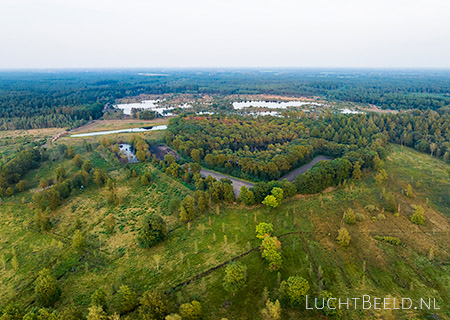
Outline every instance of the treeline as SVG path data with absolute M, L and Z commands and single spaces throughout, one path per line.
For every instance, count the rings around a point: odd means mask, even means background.
M 10 160 L 5 163 L 0 165 L 0 197 L 7 196 L 11 196 L 17 192 L 22 192 L 28 188 L 28 184 L 27 181 L 22 179 L 29 170 L 39 167 L 39 163 L 41 159 L 46 158 L 45 153 L 43 156 L 38 148 L 31 148 L 19 152 L 13 156 Z
M 280 72 L 263 72 L 252 70 L 245 72 L 206 70 L 202 72 L 192 71 L 171 71 L 162 76 L 144 77 L 133 71 L 101 72 L 65 72 L 43 73 L 12 72 L 0 74 L 0 130 L 41 128 L 45 127 L 76 126 L 89 120 L 101 117 L 103 106 L 108 103 L 114 103 L 116 99 L 143 94 L 185 93 L 225 95 L 240 94 L 270 94 L 294 96 L 319 96 L 332 100 L 349 101 L 374 104 L 383 108 L 398 109 L 426 109 L 438 110 L 450 106 L 450 74 L 446 72 L 422 72 L 366 71 L 362 70 L 354 71 L 343 70 L 326 73 L 320 70 L 284 70 Z M 155 114 L 148 112 L 144 112 L 138 116 L 143 119 L 151 119 Z

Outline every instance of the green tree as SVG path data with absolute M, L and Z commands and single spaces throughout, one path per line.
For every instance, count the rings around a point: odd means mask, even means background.
M 327 291 L 322 291 L 321 296 L 324 302 L 324 305 L 322 310 L 325 315 L 328 316 L 333 316 L 337 318 L 341 318 L 342 312 L 339 308 L 336 301 L 337 301 L 334 297 L 331 292 Z
M 167 227 L 165 221 L 159 215 L 153 214 L 148 214 L 143 218 L 142 225 L 139 231 L 138 237 L 138 241 L 142 248 L 149 248 L 162 241 L 166 240 L 168 236 Z
M 286 280 L 282 281 L 280 287 L 280 292 L 284 298 L 286 298 L 292 306 L 299 307 L 302 303 L 304 301 L 304 297 L 310 288 L 308 281 L 300 276 L 290 276 L 286 282 Z
M 107 297 L 106 293 L 103 288 L 99 288 L 92 294 L 91 299 L 91 306 L 99 306 L 103 308 L 103 310 L 106 310 L 107 304 L 106 297 Z
M 82 167 L 83 163 L 83 161 L 81 155 L 78 154 L 74 156 L 72 162 L 73 163 L 75 167 L 80 168 Z
M 262 202 L 262 204 L 266 205 L 268 207 L 273 208 L 277 208 L 279 204 L 275 196 L 271 195 L 267 195 Z
M 90 161 L 91 160 L 87 160 L 85 161 L 84 161 L 82 166 L 82 170 L 88 173 L 92 170 L 92 165 Z
M 341 228 L 338 230 L 338 234 L 337 241 L 343 246 L 348 246 L 351 240 L 351 238 L 349 233 L 346 228 Z
M 197 149 L 193 149 L 191 152 L 191 158 L 197 163 L 201 162 L 200 161 L 200 151 Z
M 273 231 L 273 224 L 269 223 L 261 222 L 263 223 L 259 223 L 256 227 L 256 236 L 258 239 L 262 239 L 267 235 L 271 235 Z
M 240 190 L 240 199 L 245 205 L 250 206 L 254 204 L 255 203 L 255 199 L 254 194 L 252 191 L 248 190 L 246 186 L 242 186 Z
M 28 188 L 28 184 L 26 180 L 21 180 L 17 183 L 16 187 L 19 192 L 23 192 Z
M 239 262 L 235 262 L 227 265 L 225 271 L 225 275 L 223 281 L 223 286 L 226 291 L 232 293 L 233 295 L 243 288 L 245 287 L 246 281 L 246 275 L 247 267 Z
M 269 207 L 273 208 L 277 208 L 281 203 L 283 199 L 283 189 L 282 189 L 278 187 L 274 187 L 271 192 L 272 194 L 265 197 L 265 199 L 261 202 L 264 204 Z
M 202 308 L 200 302 L 199 302 L 195 300 L 190 303 L 185 303 L 180 306 L 180 314 L 183 319 L 184 320 L 195 320 L 200 319 L 201 315 Z
M 424 225 L 425 223 L 425 214 L 424 209 L 422 206 L 418 205 L 416 206 L 414 206 L 414 212 L 411 216 L 410 219 L 412 223 L 419 225 Z
M 54 276 L 51 274 L 49 269 L 44 269 L 39 272 L 39 274 L 35 283 L 35 292 L 36 300 L 38 304 L 44 307 L 48 307 L 53 305 L 59 298 L 61 294 L 60 288 L 58 283 Z
M 183 199 L 181 203 L 180 210 L 180 218 L 182 222 L 187 222 L 191 220 L 195 217 L 196 213 L 195 200 L 192 196 L 188 195 Z
M 138 303 L 136 295 L 134 291 L 132 291 L 130 287 L 125 285 L 122 285 L 119 289 L 117 295 L 118 293 L 118 310 L 121 314 L 126 313 L 132 310 L 136 307 Z
M 57 181 L 59 182 L 63 180 L 66 174 L 66 171 L 61 165 L 59 166 L 55 169 L 56 177 Z
M 163 294 L 158 292 L 150 291 L 146 291 L 142 296 L 140 300 L 139 314 L 142 320 L 164 320 L 166 315 L 168 315 L 170 310 L 168 298 Z
M 74 234 L 73 238 L 72 239 L 72 247 L 75 251 L 79 253 L 83 252 L 86 247 L 86 240 L 82 233 L 77 229 Z

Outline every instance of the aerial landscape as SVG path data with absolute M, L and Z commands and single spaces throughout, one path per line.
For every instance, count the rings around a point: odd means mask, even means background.
M 294 56 L 280 54 L 279 61 L 221 60 L 222 55 L 197 49 L 203 63 L 187 54 L 193 62 L 174 64 L 164 48 L 142 45 L 142 49 L 160 53 L 148 67 L 138 67 L 140 55 L 112 52 L 104 62 L 93 49 L 91 61 L 84 53 L 47 58 L 48 48 L 37 46 L 33 58 L 5 49 L 0 67 L 0 320 L 165 320 L 230 319 L 450 319 L 450 64 L 437 55 L 430 67 L 419 60 L 407 65 L 387 56 L 361 65 L 354 58 L 337 63 L 332 62 L 293 63 Z M 69 32 L 84 34 L 86 43 L 94 39 L 69 18 L 87 10 L 86 24 L 99 29 L 93 18 L 138 8 L 170 10 L 165 4 L 146 4 L 133 0 L 129 4 L 97 2 L 87 9 L 87 2 L 67 0 L 67 6 L 44 0 L 40 5 L 69 19 L 54 20 Z M 223 6 L 220 11 L 209 9 L 216 21 L 211 28 L 220 34 L 219 23 L 234 7 Z M 19 10 L 18 4 L 7 0 L 4 5 L 4 20 Z M 16 30 L 19 40 L 3 39 L 18 49 L 29 33 Z M 137 22 L 135 16 L 125 16 L 126 30 L 152 22 Z M 436 26 L 446 14 L 436 12 Z M 433 1 L 433 9 L 450 7 Z M 284 6 L 274 4 L 275 15 Z M 178 3 L 174 15 L 186 5 Z M 19 0 L 33 10 L 32 2 Z M 205 2 L 192 3 L 198 10 Z M 266 2 L 258 10 L 270 10 Z M 253 29 L 245 23 L 245 33 Z M 49 31 L 44 23 L 37 27 Z

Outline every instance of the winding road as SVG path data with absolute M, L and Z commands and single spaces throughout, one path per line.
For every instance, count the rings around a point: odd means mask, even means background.
M 233 189 L 236 196 L 239 196 L 241 187 L 244 186 L 250 188 L 254 186 L 254 183 L 237 178 L 214 171 L 202 168 L 200 172 L 200 175 L 205 178 L 210 175 L 217 180 L 224 178 L 228 179 L 232 181 Z M 281 181 L 285 179 L 291 182 L 295 180 L 295 177 L 306 172 L 307 170 L 311 169 L 314 165 L 320 161 L 325 160 L 332 160 L 332 158 L 320 155 L 314 158 L 308 163 L 293 170 L 288 173 L 282 177 L 277 180 Z

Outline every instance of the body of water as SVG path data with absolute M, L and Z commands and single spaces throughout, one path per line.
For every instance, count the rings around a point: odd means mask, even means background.
M 91 132 L 87 133 L 77 134 L 72 135 L 69 137 L 82 137 L 95 136 L 112 134 L 119 133 L 128 133 L 139 132 L 154 131 L 165 130 L 167 129 L 167 125 L 158 125 L 160 126 L 155 126 L 147 128 L 141 128 L 143 127 L 137 128 L 124 129 L 105 131 Z
M 134 152 L 132 151 L 131 146 L 130 144 L 119 144 L 119 148 L 121 153 L 125 154 L 128 160 L 128 163 L 137 163 L 138 161 L 138 160 Z
M 169 111 L 179 108 L 183 109 L 192 107 L 187 103 L 179 105 L 173 106 L 161 106 L 158 104 L 162 101 L 158 100 L 145 100 L 138 103 L 118 104 L 114 106 L 117 108 L 122 109 L 125 115 L 131 115 L 132 109 L 141 109 L 154 111 L 161 115 L 165 116 L 169 116 L 174 115 Z
M 289 107 L 301 107 L 307 105 L 313 105 L 322 106 L 322 104 L 313 102 L 297 101 L 284 101 L 280 102 L 268 101 L 247 101 L 243 102 L 233 102 L 233 108 L 237 110 L 238 110 L 251 107 L 263 108 L 278 109 L 285 109 Z

